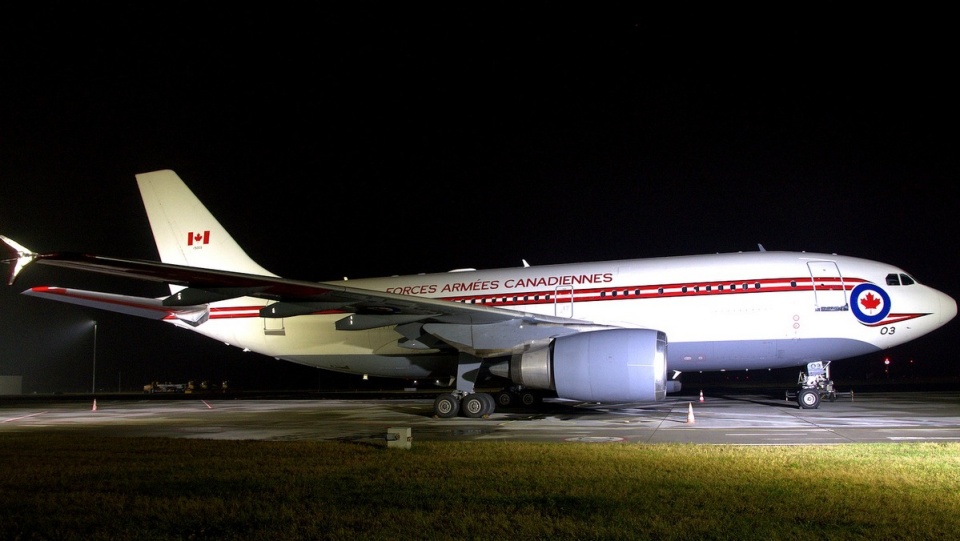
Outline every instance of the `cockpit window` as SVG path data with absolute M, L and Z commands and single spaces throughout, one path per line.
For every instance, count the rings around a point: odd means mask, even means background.
M 886 284 L 891 286 L 904 285 L 911 285 L 916 283 L 914 279 L 910 276 L 906 274 L 900 273 L 902 274 L 891 273 L 886 276 Z

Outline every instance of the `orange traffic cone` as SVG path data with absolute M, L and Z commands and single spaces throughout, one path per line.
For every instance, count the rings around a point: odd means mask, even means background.
M 97 407 L 96 400 L 95 398 L 93 401 L 92 408 L 91 412 L 92 411 L 97 411 Z
M 699 400 L 702 404 L 704 401 L 704 397 L 703 392 L 701 389 L 699 397 Z
M 687 424 L 691 424 L 695 423 L 695 420 L 692 407 L 692 403 L 688 403 L 688 413 L 686 422 Z

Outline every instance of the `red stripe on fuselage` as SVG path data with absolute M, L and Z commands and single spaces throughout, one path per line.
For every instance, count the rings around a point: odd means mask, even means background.
M 805 278 L 790 278 L 718 281 L 714 282 L 684 283 L 675 283 L 656 285 L 626 286 L 566 290 L 542 290 L 511 293 L 507 295 L 502 294 L 442 297 L 446 300 L 456 302 L 494 306 L 532 305 L 557 302 L 590 302 L 615 300 L 693 297 L 721 295 L 766 293 L 796 291 L 800 292 L 852 290 L 854 286 L 867 281 L 862 279 L 820 278 L 816 280 Z
M 819 278 L 815 281 L 809 277 L 771 278 L 747 280 L 728 280 L 720 282 L 676 283 L 563 290 L 539 290 L 519 292 L 508 294 L 490 294 L 466 296 L 462 295 L 439 298 L 447 301 L 498 307 L 549 304 L 557 302 L 582 302 L 712 296 L 787 292 L 848 291 L 867 280 L 855 278 Z M 260 305 L 247 306 L 221 307 L 211 308 L 210 319 L 225 319 L 259 317 Z M 324 310 L 312 314 L 347 314 L 346 310 Z

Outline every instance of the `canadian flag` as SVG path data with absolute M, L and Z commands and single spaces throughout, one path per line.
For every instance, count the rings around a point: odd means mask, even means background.
M 204 244 L 204 245 L 209 243 L 210 232 L 208 230 L 201 232 L 192 232 L 188 233 L 188 245 L 200 244 Z

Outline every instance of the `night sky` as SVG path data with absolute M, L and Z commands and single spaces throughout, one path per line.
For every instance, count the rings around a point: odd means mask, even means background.
M 37 251 L 81 251 L 113 256 L 158 259 L 133 175 L 157 169 L 174 169 L 256 260 L 282 277 L 317 280 L 522 265 L 753 250 L 801 250 L 858 256 L 898 264 L 920 281 L 958 298 L 957 214 L 960 171 L 956 30 L 951 15 L 933 12 L 876 14 L 660 13 L 551 2 L 459 4 L 438 8 L 356 3 L 299 8 L 174 1 L 99 7 L 74 3 L 0 9 L 0 232 Z M 23 375 L 24 392 L 77 392 L 91 389 L 93 319 L 97 320 L 97 385 L 107 390 L 137 389 L 152 380 L 231 380 L 237 387 L 316 388 L 330 375 L 238 350 L 164 324 L 18 295 L 32 285 L 106 288 L 111 291 L 161 296 L 163 287 L 33 266 L 13 287 L 0 287 L 0 375 Z M 889 352 L 894 360 L 915 359 L 933 374 L 960 374 L 956 321 L 927 337 Z

